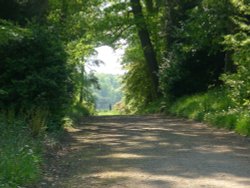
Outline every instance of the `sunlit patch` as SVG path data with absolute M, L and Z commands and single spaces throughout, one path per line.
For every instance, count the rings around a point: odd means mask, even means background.
M 168 146 L 172 144 L 165 142 L 164 142 L 160 142 L 159 145 L 162 146 Z
M 67 126 L 69 127 L 65 127 L 65 130 L 69 132 L 73 132 L 71 133 L 76 132 L 80 132 L 81 130 L 82 129 L 75 128 L 71 126 Z
M 177 151 L 182 152 L 187 152 L 192 151 L 192 149 L 182 148 L 178 149 L 177 150 Z
M 194 148 L 200 152 L 205 152 L 218 153 L 222 153 L 233 152 L 232 148 L 228 147 L 229 146 L 225 146 L 221 145 L 223 146 L 217 146 L 205 145 L 203 146 Z
M 141 142 L 131 141 L 127 141 L 126 144 L 130 146 L 140 146 L 142 143 Z
M 146 156 L 137 154 L 125 153 L 116 153 L 108 155 L 97 157 L 100 158 L 112 158 L 127 159 L 135 159 L 142 158 L 146 158 Z
M 186 133 L 178 132 L 173 133 L 176 135 L 186 136 L 193 137 L 197 137 L 199 135 Z
M 189 187 L 217 187 L 230 188 L 235 187 L 240 188 L 240 187 L 244 188 L 249 186 L 250 181 L 246 178 L 240 177 L 225 173 L 215 173 L 208 176 L 198 176 L 195 174 L 189 174 L 190 176 L 186 176 L 187 172 L 181 173 L 181 175 L 168 174 L 167 168 L 165 174 L 158 174 L 141 171 L 137 169 L 130 169 L 130 171 L 109 171 L 97 173 L 93 174 L 91 177 L 102 179 L 111 179 L 116 180 L 114 179 L 120 180 L 122 177 L 124 180 L 124 184 L 126 184 L 126 187 L 137 187 L 145 187 L 149 188 L 153 187 L 150 182 L 162 181 L 160 183 L 167 185 L 171 184 L 175 185 L 170 187 L 184 188 Z M 195 175 L 198 178 L 189 178 Z M 83 176 L 82 178 L 87 178 Z M 121 183 L 120 181 L 121 185 L 124 185 Z
M 173 129 L 164 128 L 150 127 L 145 127 L 147 128 L 142 128 L 142 130 L 156 131 L 172 131 Z
M 158 141 L 160 139 L 154 136 L 146 136 L 142 138 L 147 141 Z

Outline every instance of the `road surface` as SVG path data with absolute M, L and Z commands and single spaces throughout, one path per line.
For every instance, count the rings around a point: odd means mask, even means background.
M 243 137 L 229 131 L 216 129 L 200 123 L 186 120 L 154 115 L 156 116 L 117 116 L 91 117 L 82 120 L 78 127 L 69 129 L 68 135 L 64 139 L 62 149 L 48 157 L 49 163 L 49 169 L 45 175 L 45 179 L 37 187 L 75 188 L 201 188 L 250 188 L 250 142 L 249 138 Z

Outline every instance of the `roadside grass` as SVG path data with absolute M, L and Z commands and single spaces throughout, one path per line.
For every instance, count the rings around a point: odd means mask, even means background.
M 227 95 L 225 90 L 221 89 L 211 90 L 206 93 L 198 94 L 191 96 L 184 97 L 178 100 L 170 107 L 169 112 L 172 114 L 183 117 L 187 117 L 187 118 L 206 122 L 216 127 L 221 128 L 226 128 L 230 130 L 233 130 L 238 133 L 242 135 L 250 135 L 250 115 L 248 110 L 242 108 L 236 107 L 231 99 Z
M 45 162 L 45 153 L 52 149 L 54 149 L 59 146 L 59 139 L 65 134 L 64 129 L 59 129 L 56 131 L 50 132 L 46 132 L 46 124 L 48 120 L 48 110 L 41 108 L 33 108 L 28 113 L 22 113 L 17 116 L 12 109 L 4 111 L 0 113 L 0 182 L 0 188 L 10 188 L 33 187 L 42 177 L 42 173 Z
M 147 106 L 141 109 L 138 109 L 140 110 L 135 113 L 137 114 L 141 114 L 145 115 L 152 114 L 163 113 L 166 107 L 166 105 L 163 100 L 164 99 L 160 98 L 159 99 L 152 102 L 148 104 L 147 105 Z
M 85 106 L 85 105 L 78 103 L 74 105 L 73 105 L 69 111 L 68 115 L 70 115 L 68 116 L 74 120 L 78 120 L 81 117 L 85 116 L 89 116 L 90 114 L 89 108 L 88 110 Z
M 32 184 L 38 180 L 41 174 L 42 152 L 42 138 L 38 137 L 34 138 L 28 127 L 23 119 L 16 118 L 12 119 L 7 119 L 2 116 L 0 118 L 0 181 L 0 187 L 7 188 L 13 188 L 18 187 L 27 186 Z
M 100 116 L 109 116 L 116 115 L 120 115 L 120 112 L 115 110 L 110 111 L 108 110 L 99 110 L 98 112 L 97 110 L 97 115 Z

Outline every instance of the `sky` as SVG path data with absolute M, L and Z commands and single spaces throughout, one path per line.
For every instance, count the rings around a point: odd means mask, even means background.
M 110 47 L 108 46 L 102 46 L 95 49 L 97 51 L 97 55 L 93 57 L 96 59 L 100 60 L 104 62 L 104 64 L 102 64 L 98 67 L 94 66 L 91 66 L 91 69 L 96 71 L 97 73 L 116 74 L 122 75 L 126 71 L 122 70 L 121 61 L 121 59 L 124 53 L 124 49 L 120 49 L 114 50 Z M 93 58 L 92 56 L 91 59 L 93 59 Z

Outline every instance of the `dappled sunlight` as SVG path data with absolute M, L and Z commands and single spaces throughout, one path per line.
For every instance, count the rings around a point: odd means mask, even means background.
M 191 187 L 202 187 L 206 185 L 204 184 L 209 184 L 209 187 L 224 187 L 222 188 L 242 187 L 242 184 L 248 185 L 249 181 L 245 178 L 241 178 L 227 174 L 219 173 L 215 173 L 212 177 L 212 179 L 204 177 L 200 177 L 196 179 L 191 179 L 192 183 L 190 183 L 190 178 L 185 178 L 172 175 L 157 175 L 150 173 L 143 172 L 135 169 L 130 169 L 130 171 L 120 172 L 121 171 L 101 172 L 94 175 L 93 174 L 94 177 L 102 179 L 125 179 L 125 183 L 127 179 L 131 179 L 133 183 L 129 182 L 128 181 L 127 187 L 134 187 L 136 184 L 136 187 L 158 187 L 157 184 L 153 185 L 148 185 L 148 182 L 158 182 L 160 181 L 164 183 L 161 185 L 174 185 L 174 187 L 182 188 Z M 225 179 L 221 179 L 226 176 L 229 178 Z M 233 179 L 236 181 L 231 181 L 229 180 Z M 170 187 L 172 186 L 168 186 L 166 187 Z M 187 174 L 189 174 L 188 171 Z M 246 183 L 241 183 L 244 182 Z
M 234 152 L 234 149 L 233 151 L 232 147 L 224 145 L 219 146 L 205 145 L 203 146 L 193 148 L 199 151 L 199 152 L 203 152 L 216 153 L 225 153 Z
M 197 134 L 193 134 L 183 133 L 175 133 L 173 134 L 186 136 L 197 137 L 198 135 Z
M 224 130 L 217 130 L 207 127 L 203 124 L 190 121 L 185 121 L 177 119 L 163 118 L 159 116 L 113 116 L 107 117 L 103 116 L 84 119 L 83 123 L 76 128 L 69 131 L 71 143 L 69 152 L 62 155 L 60 160 L 64 165 L 61 166 L 60 182 L 57 182 L 57 187 L 112 188 L 122 187 L 135 188 L 153 188 L 160 187 L 164 188 L 173 187 L 215 187 L 219 188 L 224 187 L 232 188 L 230 187 L 245 188 L 250 186 L 250 151 L 248 139 L 242 142 L 242 138 L 231 133 L 225 133 Z
M 165 142 L 159 142 L 159 145 L 162 146 L 170 146 L 172 144 Z
M 65 126 L 65 130 L 69 132 L 73 132 L 71 133 L 76 132 L 80 132 L 81 130 L 81 129 L 70 126 L 66 127 Z
M 142 127 L 141 130 L 143 130 L 148 131 L 146 130 L 151 131 L 170 131 L 174 129 L 172 129 L 164 128 L 166 129 L 162 128 L 156 127 Z M 144 125 L 145 125 L 145 124 L 144 123 Z
M 97 157 L 100 158 L 112 158 L 110 159 L 114 158 L 115 160 L 115 158 L 122 159 L 135 159 L 148 157 L 150 156 L 139 155 L 139 154 L 123 153 L 115 153 L 113 154 L 102 156 Z

